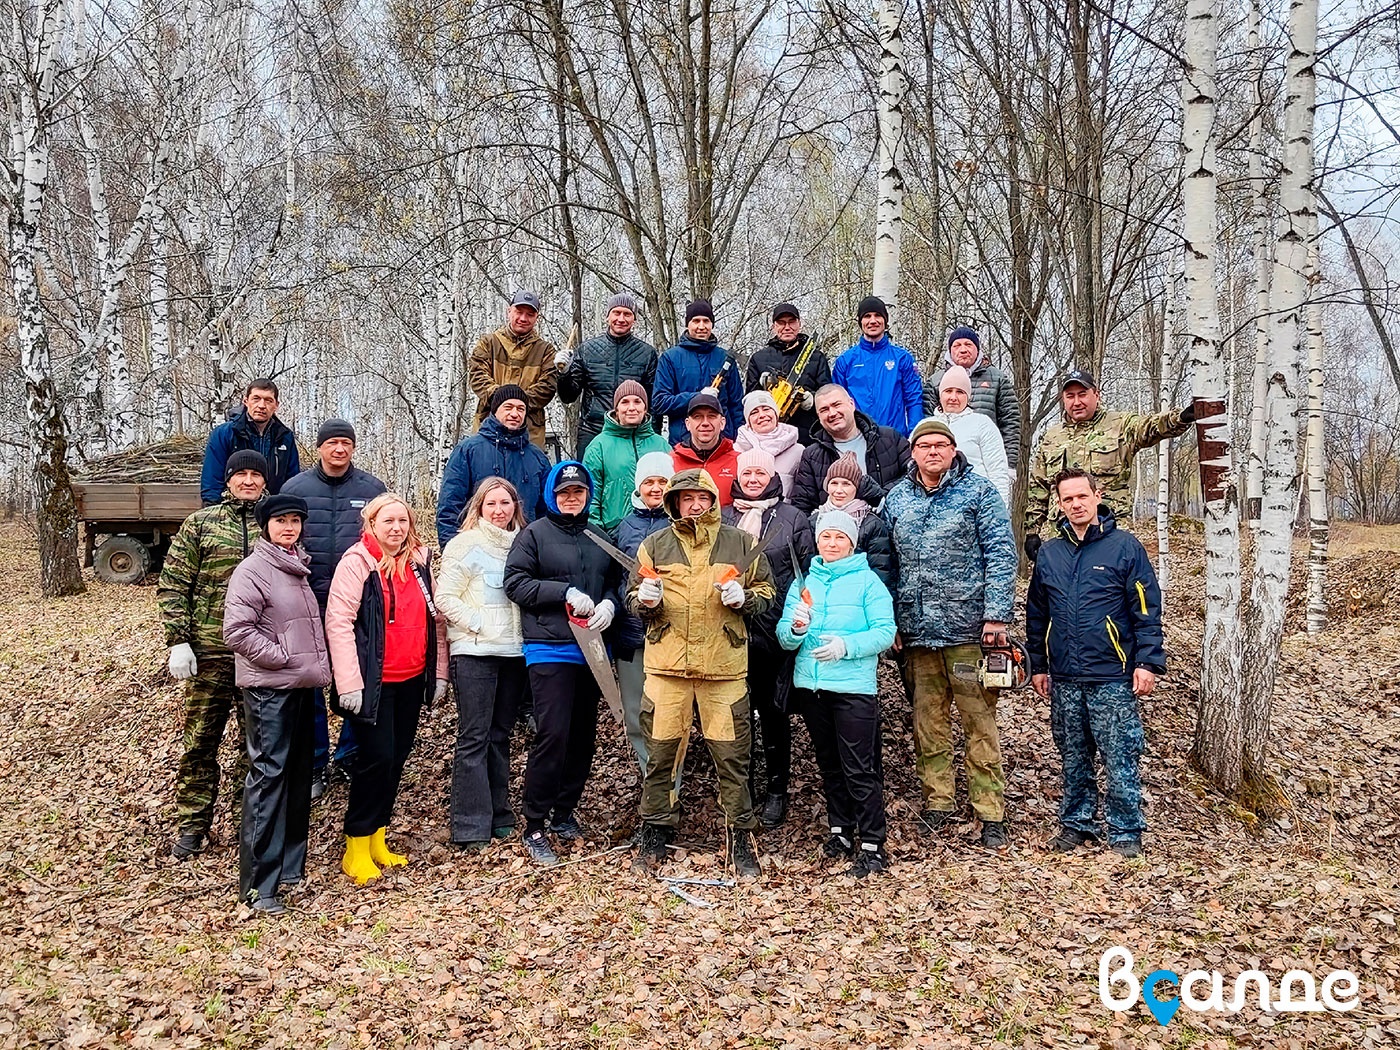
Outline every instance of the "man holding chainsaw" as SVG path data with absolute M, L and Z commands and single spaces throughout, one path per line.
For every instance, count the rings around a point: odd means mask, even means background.
M 814 401 L 816 391 L 831 381 L 831 369 L 826 355 L 814 345 L 812 336 L 801 333 L 801 321 L 796 305 L 785 302 L 776 305 L 772 312 L 773 337 L 750 357 L 745 374 L 746 390 L 765 390 L 772 394 L 778 406 L 779 420 L 797 427 L 799 442 L 804 446 L 813 441 L 812 431 L 819 424 Z
M 681 470 L 669 482 L 663 499 L 671 525 L 645 538 L 637 553 L 638 568 L 629 579 L 627 605 L 645 624 L 645 677 L 641 721 L 649 747 L 640 808 L 643 825 L 638 858 L 641 864 L 663 862 L 681 815 L 675 785 L 697 708 L 705 740 L 715 765 L 727 829 L 726 860 L 742 878 L 760 874 L 750 832 L 757 824 L 748 783 L 751 740 L 746 617 L 761 616 L 776 596 L 772 573 L 759 545 L 747 531 L 721 523 L 717 486 L 702 469 Z
M 904 653 L 904 671 L 912 696 L 917 769 L 924 799 L 920 819 L 931 833 L 954 818 L 955 790 L 950 708 L 956 703 L 964 728 L 969 802 L 982 823 L 981 844 L 994 850 L 1008 844 L 1004 824 L 1004 782 L 995 715 L 998 690 L 984 683 L 984 655 L 1010 652 L 1007 624 L 1012 615 L 1018 557 L 1007 509 L 991 482 L 971 469 L 947 423 L 926 416 L 911 432 L 912 469 L 887 495 L 882 513 L 890 528 L 899 567 L 896 598 L 897 645 Z
M 685 316 L 686 331 L 677 344 L 664 352 L 658 362 L 650 410 L 669 419 L 669 428 L 665 435 L 673 446 L 687 438 L 686 415 L 693 397 L 701 393 L 711 394 L 719 401 L 725 436 L 732 440 L 743 418 L 743 381 L 733 355 L 720 345 L 714 335 L 714 312 L 708 300 L 697 300 L 687 305 Z
M 1063 763 L 1063 793 L 1059 812 L 1061 831 L 1049 844 L 1055 852 L 1070 853 L 1082 845 L 1097 845 L 1101 834 L 1094 818 L 1099 798 L 1095 769 L 1096 753 L 1103 756 L 1106 778 L 1104 813 L 1110 849 L 1126 858 L 1139 857 L 1144 826 L 1139 762 L 1145 738 L 1137 698 L 1152 695 L 1157 677 L 1165 673 L 1160 591 L 1150 560 L 1138 539 L 1116 527 L 1113 511 L 1102 499 L 1096 478 L 1080 467 L 1061 470 L 1053 481 L 1060 509 L 1059 537 L 1045 542 L 1039 553 L 1028 591 L 1027 621 L 1033 689 L 1051 702 L 1051 730 Z

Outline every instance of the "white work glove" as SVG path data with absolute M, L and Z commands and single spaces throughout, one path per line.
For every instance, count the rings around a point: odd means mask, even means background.
M 433 704 L 440 702 L 446 695 L 448 687 L 448 681 L 441 679 L 437 679 L 432 699 Z
M 765 390 L 770 390 L 774 383 L 774 374 L 770 371 L 764 371 L 759 378 L 759 387 Z
M 812 410 L 814 407 L 814 393 L 806 388 L 800 388 L 800 405 L 805 410 Z
M 744 592 L 741 583 L 737 580 L 732 580 L 718 587 L 722 603 L 732 609 L 741 609 L 744 603 Z
M 171 674 L 177 681 L 183 681 L 192 678 L 197 672 L 197 661 L 192 647 L 186 643 L 180 643 L 170 648 L 168 666 Z
M 590 630 L 605 631 L 613 621 L 615 613 L 615 607 L 613 601 L 605 599 L 595 605 L 593 612 L 587 619 L 587 626 Z
M 794 634 L 804 634 L 810 626 L 812 614 L 812 606 L 802 601 L 795 608 L 793 613 L 792 630 Z
M 715 396 L 718 396 L 718 387 L 714 386 L 705 386 L 699 393 Z
M 595 604 L 592 598 L 577 588 L 570 587 L 566 593 L 566 602 L 575 617 L 588 617 L 594 612 Z
M 361 712 L 364 698 L 363 689 L 339 694 L 339 705 L 342 710 L 350 714 L 357 715 Z
M 573 355 L 572 352 L 566 349 L 560 349 L 554 356 L 553 361 L 555 366 L 558 371 L 563 371 L 567 369 L 571 363 Z
M 818 662 L 831 662 L 843 659 L 847 651 L 845 641 L 839 636 L 827 634 L 820 637 L 824 644 L 812 651 L 812 655 Z
M 663 588 L 661 578 L 643 578 L 637 589 L 637 598 L 640 603 L 649 608 L 654 608 L 662 602 Z

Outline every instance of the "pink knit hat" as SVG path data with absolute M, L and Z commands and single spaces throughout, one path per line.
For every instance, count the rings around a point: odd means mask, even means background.
M 939 385 L 939 390 L 954 389 L 959 389 L 966 393 L 970 396 L 971 390 L 970 374 L 962 366 L 954 365 L 948 368 L 941 379 Z
M 758 448 L 752 448 L 740 453 L 737 458 L 737 474 L 741 476 L 744 470 L 748 468 L 762 468 L 770 477 L 776 473 L 776 465 L 774 457 L 770 453 Z

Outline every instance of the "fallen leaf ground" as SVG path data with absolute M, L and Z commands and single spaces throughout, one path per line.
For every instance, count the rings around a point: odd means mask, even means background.
M 762 836 L 765 878 L 736 889 L 691 887 L 711 908 L 684 903 L 655 880 L 632 872 L 622 841 L 634 827 L 638 776 L 619 728 L 604 718 L 597 765 L 580 813 L 596 833 L 554 873 L 529 870 L 516 840 L 468 858 L 445 846 L 453 713 L 445 706 L 429 713 L 409 767 L 391 840 L 406 846 L 411 865 L 365 889 L 338 874 L 343 788 L 314 811 L 310 876 L 284 920 L 257 919 L 235 904 L 237 853 L 225 806 L 211 851 L 184 866 L 168 860 L 182 694 L 165 672 L 151 587 L 91 586 L 81 598 L 42 602 L 30 536 L 9 529 L 8 581 L 0 597 L 0 937 L 0 1046 L 884 1047 L 953 1046 L 1367 1047 L 1400 1046 L 1400 989 L 1395 790 L 1400 787 L 1400 557 L 1393 536 L 1350 532 L 1331 569 L 1333 628 L 1319 640 L 1287 638 L 1275 715 L 1279 780 L 1292 805 L 1281 820 L 1263 825 L 1209 791 L 1187 764 L 1199 654 L 1200 560 L 1190 533 L 1177 537 L 1178 582 L 1168 600 L 1173 671 L 1146 709 L 1150 836 L 1146 858 L 1131 863 L 1098 851 L 1063 858 L 1046 852 L 1059 791 L 1045 703 L 1025 692 L 1005 699 L 999 711 L 1014 845 L 1002 856 L 977 849 L 971 821 L 933 840 L 918 834 L 907 707 L 892 687 L 885 691 L 885 761 L 894 866 L 889 876 L 857 882 L 818 858 L 822 805 L 804 729 L 798 729 L 794 810 L 785 828 Z M 1098 1002 L 1098 957 L 1115 943 L 1133 950 L 1137 969 L 1264 971 L 1353 969 L 1361 978 L 1360 1007 L 1348 1014 L 1178 1014 L 1164 1028 L 1140 1005 L 1116 1015 Z M 685 845 L 673 874 L 718 875 L 714 780 L 701 748 L 691 749 Z

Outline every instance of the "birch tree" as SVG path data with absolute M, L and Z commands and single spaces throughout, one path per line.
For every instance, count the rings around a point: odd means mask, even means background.
M 900 279 L 900 250 L 902 233 L 904 194 L 904 152 L 905 140 L 903 102 L 908 83 L 905 70 L 902 35 L 903 0 L 878 0 L 875 11 L 880 51 L 877 105 L 878 179 L 875 245 L 872 287 L 874 294 L 885 302 L 892 316 L 897 313 Z
M 1268 218 L 1267 185 L 1264 174 L 1265 52 L 1261 42 L 1262 0 L 1252 0 L 1248 19 L 1248 44 L 1251 79 L 1253 86 L 1253 110 L 1249 125 L 1248 170 L 1253 228 L 1253 244 L 1255 307 L 1252 327 L 1255 351 L 1251 379 L 1252 396 L 1246 478 L 1247 516 L 1252 524 L 1258 521 L 1262 499 L 1263 476 L 1265 383 L 1269 344 L 1270 260 L 1271 256 Z
M 1329 520 L 1326 481 L 1327 472 L 1324 425 L 1324 341 L 1321 298 L 1317 291 L 1321 282 L 1320 248 L 1316 230 L 1317 217 L 1314 211 L 1312 235 L 1308 247 L 1308 279 L 1312 290 L 1307 311 L 1307 377 L 1306 469 L 1309 537 L 1307 608 L 1307 630 L 1310 635 L 1320 634 L 1327 627 L 1328 607 L 1326 587 L 1329 535 Z

